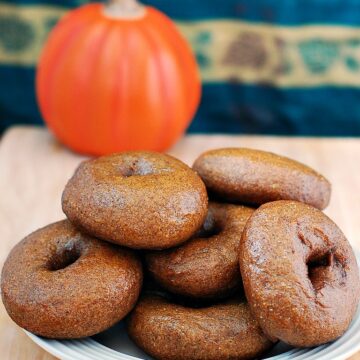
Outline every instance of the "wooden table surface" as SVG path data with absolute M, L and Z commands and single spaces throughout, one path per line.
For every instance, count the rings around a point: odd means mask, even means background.
M 1 233 L 0 250 L 0 263 L 1 267 L 11 248 L 26 235 L 38 228 L 63 218 L 60 202 L 61 193 L 65 184 L 83 157 L 69 151 L 55 141 L 45 129 L 32 127 L 15 127 L 6 133 L 0 143 L 0 224 Z M 298 160 L 313 167 L 324 174 L 333 184 L 331 204 L 325 211 L 341 228 L 352 244 L 360 248 L 360 139 L 342 138 L 303 138 L 232 136 L 187 136 L 168 152 L 189 164 L 204 150 L 219 147 L 249 147 L 272 151 Z M 32 343 L 23 332 L 10 320 L 1 302 L 0 309 L 0 358 L 4 360 L 27 359 L 55 359 Z M 350 359 L 360 360 L 360 352 Z

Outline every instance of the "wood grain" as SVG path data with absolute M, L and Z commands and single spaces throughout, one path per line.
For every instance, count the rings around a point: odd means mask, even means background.
M 1 267 L 10 249 L 21 239 L 30 232 L 51 222 L 64 218 L 60 203 L 61 194 L 64 186 L 78 164 L 84 157 L 74 154 L 56 142 L 45 129 L 32 127 L 16 127 L 7 132 L 0 143 L 0 221 L 1 231 L 0 254 Z M 326 212 L 342 229 L 352 244 L 360 248 L 360 139 L 345 138 L 296 138 L 249 136 L 186 136 L 169 152 L 189 164 L 204 150 L 213 148 L 239 146 L 269 150 L 298 160 L 313 167 L 326 176 L 333 183 L 332 200 Z M 39 359 L 55 359 L 32 343 L 27 337 L 9 318 L 2 304 L 0 304 L 0 358 L 5 360 L 10 359 L 28 360 Z M 360 352 L 350 359 L 360 360 Z

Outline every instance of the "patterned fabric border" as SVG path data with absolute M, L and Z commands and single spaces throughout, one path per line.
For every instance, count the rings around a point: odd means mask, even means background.
M 231 81 L 252 84 L 260 83 L 286 87 L 310 87 L 326 85 L 343 86 L 360 86 L 360 28 L 343 26 L 326 26 L 322 25 L 300 26 L 281 26 L 230 20 L 210 20 L 212 21 L 177 22 L 180 29 L 191 44 L 196 55 L 204 82 L 215 83 Z M 0 65 L 14 65 L 35 66 L 43 44 L 49 31 L 66 10 L 60 7 L 44 6 L 15 6 L 0 4 Z

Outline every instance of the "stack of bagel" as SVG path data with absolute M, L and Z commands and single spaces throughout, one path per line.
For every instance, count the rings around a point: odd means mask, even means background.
M 271 349 L 279 340 L 296 347 L 312 347 L 335 340 L 347 330 L 356 312 L 360 295 L 359 269 L 352 248 L 338 226 L 322 212 L 330 200 L 331 186 L 328 180 L 311 168 L 288 158 L 262 151 L 242 148 L 228 148 L 208 151 L 199 156 L 191 168 L 169 155 L 151 152 L 126 152 L 84 161 L 64 188 L 62 206 L 67 219 L 47 226 L 32 233 L 15 246 L 9 255 L 2 270 L 1 285 L 2 300 L 9 315 L 22 328 L 47 338 L 72 339 L 94 335 L 105 330 L 126 317 L 128 334 L 139 347 L 156 359 L 191 360 L 246 359 L 257 358 Z

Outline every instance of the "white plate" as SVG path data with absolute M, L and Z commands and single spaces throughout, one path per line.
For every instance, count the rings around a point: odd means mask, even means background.
M 150 360 L 152 358 L 140 350 L 128 337 L 124 327 L 124 323 L 121 322 L 110 329 L 93 337 L 76 340 L 54 340 L 46 339 L 25 331 L 28 336 L 38 345 L 53 355 L 64 360 Z M 335 360 L 346 359 L 358 351 L 360 351 L 360 306 L 351 325 L 345 334 L 335 342 L 313 348 L 302 349 L 292 348 L 282 343 L 277 344 L 265 357 L 265 359 L 280 360 L 296 359 L 297 360 Z M 356 251 L 358 264 L 360 265 L 360 252 Z

